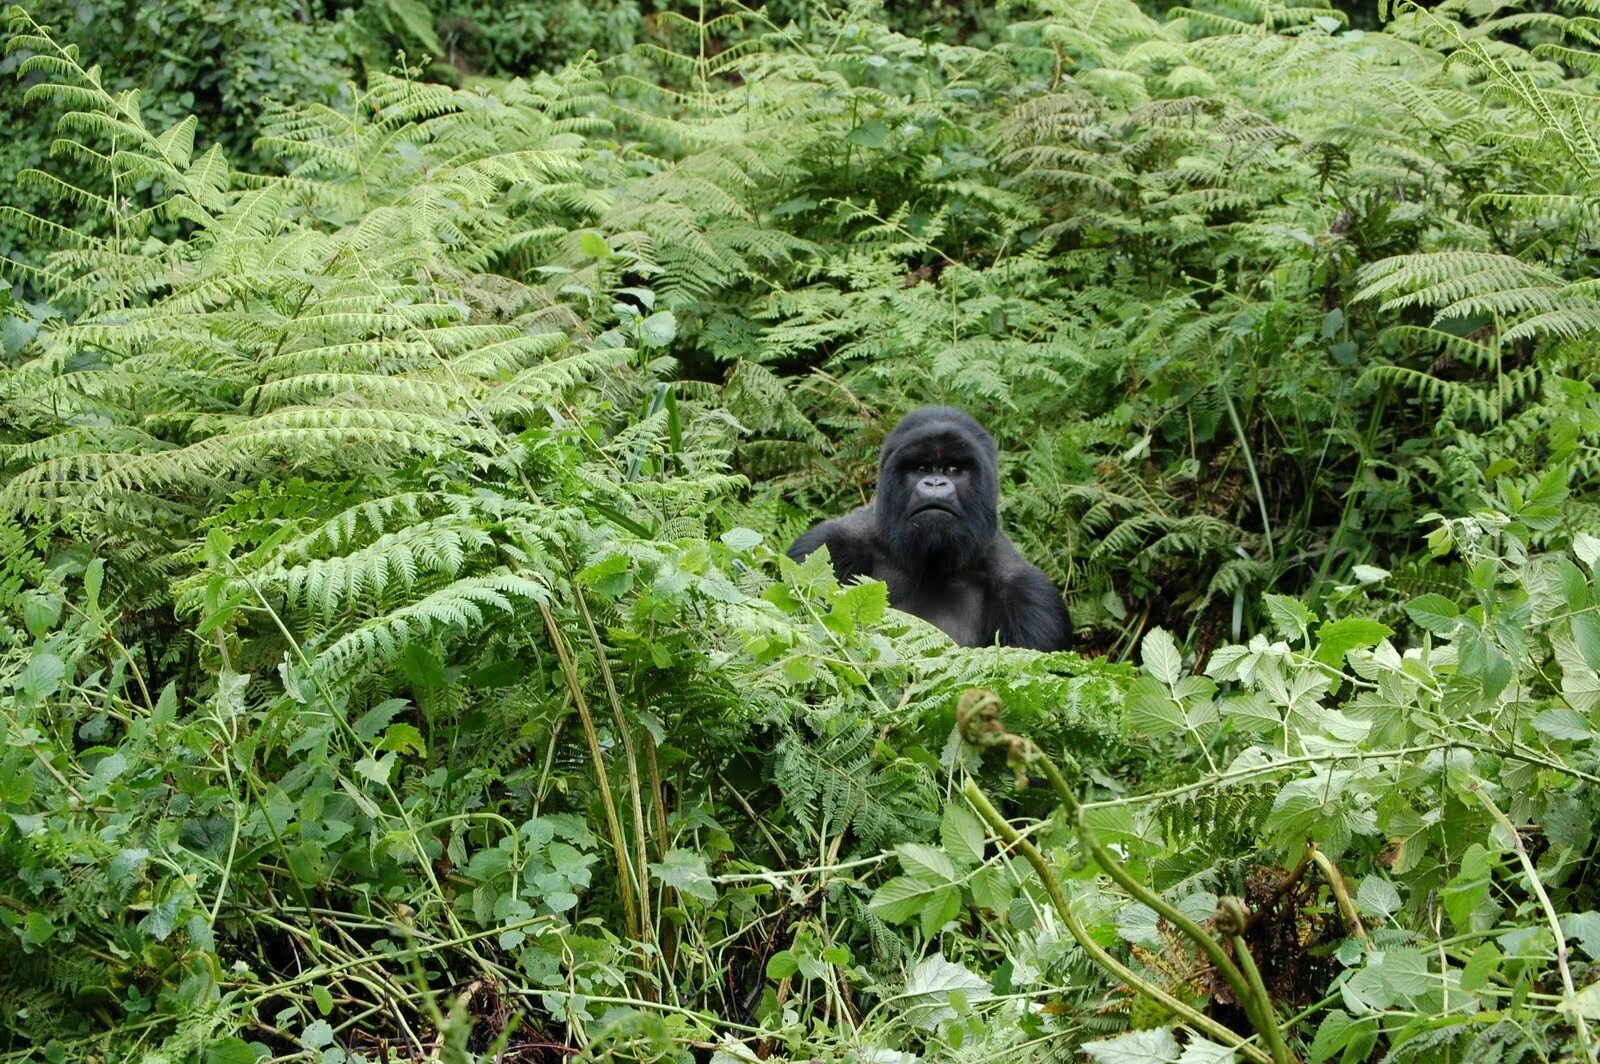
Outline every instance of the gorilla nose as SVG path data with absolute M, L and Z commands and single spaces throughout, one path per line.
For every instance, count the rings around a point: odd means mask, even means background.
M 950 498 L 954 493 L 954 486 L 946 476 L 926 476 L 919 482 L 919 494 L 930 500 L 941 500 Z

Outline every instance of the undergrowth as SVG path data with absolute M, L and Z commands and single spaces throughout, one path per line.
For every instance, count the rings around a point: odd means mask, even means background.
M 1008 7 L 1002 33 L 946 42 L 895 31 L 873 4 L 791 20 L 738 6 L 658 15 L 629 60 L 458 88 L 376 71 L 333 101 L 269 107 L 251 145 L 263 172 L 239 170 L 194 119 L 161 120 L 61 37 L 14 8 L 8 37 L 32 114 L 55 124 L 57 166 L 6 175 L 28 191 L 3 224 L 28 235 L 0 298 L 0 1060 L 802 1060 L 1555 1060 L 1600 1052 L 1600 915 L 1594 876 L 1600 698 L 1600 403 L 1595 390 L 1593 15 L 1446 5 L 1389 12 L 1383 30 L 1351 31 L 1329 6 L 1046 1 Z M 840 588 L 820 557 L 796 566 L 781 550 L 807 521 L 870 495 L 875 449 L 899 412 L 926 401 L 965 406 L 1002 442 L 1006 529 L 1067 590 L 1080 654 L 958 648 L 868 584 Z M 1014 756 L 1004 766 L 956 725 L 975 688 Z

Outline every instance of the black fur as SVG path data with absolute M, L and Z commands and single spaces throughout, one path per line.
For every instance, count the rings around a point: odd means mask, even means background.
M 799 537 L 787 553 L 798 561 L 826 543 L 838 579 L 866 576 L 887 583 L 891 605 L 936 624 L 962 646 L 1001 644 L 1043 650 L 1065 649 L 1071 626 L 1060 595 L 1047 576 L 1024 558 L 998 527 L 998 448 L 989 433 L 966 413 L 949 407 L 925 407 L 908 414 L 889 435 L 880 451 L 878 485 L 875 501 L 840 518 L 821 522 Z

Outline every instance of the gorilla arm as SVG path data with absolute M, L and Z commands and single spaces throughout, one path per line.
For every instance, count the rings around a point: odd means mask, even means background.
M 1070 644 L 1071 623 L 1060 594 L 1047 575 L 1027 561 L 1014 548 L 1004 554 L 995 569 L 997 594 L 991 601 L 996 614 L 995 628 L 1002 644 L 1044 651 L 1065 650 Z
M 878 539 L 874 513 L 871 504 L 858 508 L 839 518 L 820 522 L 799 537 L 786 553 L 794 560 L 799 562 L 823 545 L 827 545 L 836 577 L 842 583 L 858 575 L 872 576 L 878 564 Z

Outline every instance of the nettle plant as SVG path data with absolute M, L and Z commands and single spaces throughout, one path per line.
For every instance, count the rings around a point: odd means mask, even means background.
M 1328 618 L 1282 596 L 1266 601 L 1276 632 L 1216 650 L 1200 672 L 1189 671 L 1173 637 L 1157 628 L 1142 641 L 1142 673 L 1126 693 L 1128 727 L 1200 773 L 1191 782 L 1144 794 L 1088 802 L 1032 741 L 998 727 L 961 725 L 967 741 L 1006 747 L 1022 781 L 1047 779 L 1067 815 L 1018 831 L 972 781 L 965 794 L 974 811 L 948 806 L 937 845 L 897 846 L 900 874 L 879 887 L 871 907 L 885 921 L 931 933 L 962 907 L 975 911 L 1006 958 L 992 979 L 979 978 L 983 957 L 938 978 L 960 989 L 969 1007 L 945 1018 L 945 1037 L 990 1045 L 1051 1021 L 1030 1013 L 996 1030 L 991 1020 L 1008 1011 L 1009 991 L 1060 994 L 1079 1003 L 1071 1018 L 1087 1033 L 1126 1010 L 1134 1030 L 1088 1046 L 1095 1059 L 1180 1059 L 1174 1019 L 1191 1028 L 1188 1051 L 1287 1060 L 1296 1034 L 1310 1060 L 1358 1061 L 1385 1047 L 1393 1059 L 1423 1059 L 1525 1042 L 1552 1056 L 1569 1047 L 1592 1053 L 1600 1010 L 1600 914 L 1586 869 L 1597 817 L 1596 709 L 1600 707 L 1600 537 L 1574 527 L 1562 468 L 1526 488 L 1507 483 L 1493 506 L 1457 519 L 1431 515 L 1430 553 L 1466 570 L 1459 600 L 1432 593 L 1405 600 L 1387 593 L 1388 572 L 1365 566 L 1331 598 Z M 1392 600 L 1415 627 L 1409 642 L 1376 618 Z M 1214 1021 L 1241 1013 L 1263 1040 L 1252 1044 Z M 1102 945 L 1117 938 L 1131 954 L 1131 965 Z M 982 820 L 1003 846 L 985 854 Z M 1107 997 L 1086 961 L 1113 977 Z
M 1210 773 L 1183 798 L 1286 774 L 1259 818 L 1260 856 L 1289 868 L 1314 853 L 1343 916 L 1345 938 L 1331 951 L 1337 966 L 1320 1004 L 1329 1005 L 1311 1047 L 1312 1059 L 1364 1060 L 1382 1035 L 1397 1050 L 1496 1038 L 1496 1025 L 1535 1030 L 1553 1052 L 1566 1040 L 1592 1053 L 1600 993 L 1587 969 L 1600 959 L 1600 916 L 1585 868 L 1598 814 L 1595 710 L 1600 706 L 1600 610 L 1596 587 L 1600 537 L 1572 529 L 1564 514 L 1566 471 L 1557 468 L 1526 490 L 1507 484 L 1496 507 L 1457 518 L 1429 517 L 1433 556 L 1455 555 L 1468 572 L 1461 601 L 1430 592 L 1402 604 L 1421 639 L 1406 646 L 1385 623 L 1353 614 L 1377 601 L 1388 573 L 1368 567 L 1332 603 L 1344 616 L 1322 619 L 1295 599 L 1268 597 L 1276 632 L 1215 651 L 1201 675 L 1186 674 L 1173 640 L 1157 629 L 1142 643 L 1143 675 L 1128 694 L 1134 729 L 1191 742 Z M 1174 840 L 1137 830 L 1152 857 Z

